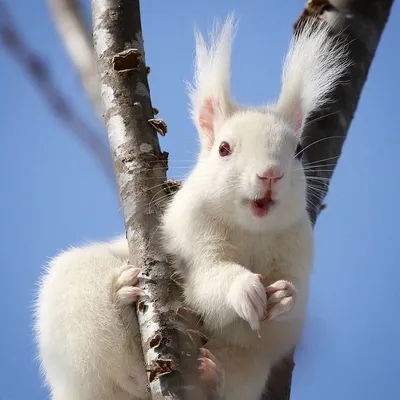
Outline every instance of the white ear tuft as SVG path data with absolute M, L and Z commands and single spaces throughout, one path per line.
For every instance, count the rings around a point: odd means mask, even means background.
M 194 82 L 189 87 L 189 93 L 191 104 L 191 112 L 192 118 L 199 132 L 202 146 L 209 149 L 213 144 L 216 127 L 231 114 L 233 110 L 233 106 L 230 99 L 230 68 L 232 44 L 235 32 L 236 26 L 234 15 L 230 14 L 222 26 L 214 21 L 214 27 L 209 36 L 209 43 L 207 44 L 199 31 L 195 32 L 196 45 Z
M 348 57 L 348 51 L 343 41 L 331 36 L 329 25 L 318 23 L 310 18 L 292 40 L 284 63 L 281 93 L 277 105 L 277 111 L 285 116 L 292 124 L 296 131 L 301 132 L 308 115 L 330 101 L 329 96 L 351 64 Z

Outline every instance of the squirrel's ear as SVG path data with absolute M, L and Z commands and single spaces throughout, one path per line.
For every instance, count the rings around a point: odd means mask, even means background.
M 195 32 L 196 45 L 195 60 L 195 72 L 193 84 L 189 86 L 189 93 L 191 105 L 191 115 L 200 135 L 200 141 L 203 149 L 209 150 L 213 145 L 216 131 L 219 125 L 225 121 L 235 110 L 230 98 L 230 63 L 232 43 L 234 35 L 235 24 L 233 15 L 232 13 L 221 27 L 215 23 L 213 31 L 210 34 L 210 40 L 208 45 L 198 31 Z
M 348 50 L 343 41 L 331 34 L 328 24 L 317 24 L 315 20 L 310 18 L 302 26 L 292 40 L 284 63 L 281 92 L 275 109 L 286 118 L 292 125 L 294 130 L 300 133 L 304 127 L 304 123 L 311 113 L 329 103 L 331 94 L 351 64 L 348 58 Z

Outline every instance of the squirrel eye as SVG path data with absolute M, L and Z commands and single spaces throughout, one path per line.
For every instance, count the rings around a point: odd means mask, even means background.
M 225 157 L 231 154 L 231 149 L 229 143 L 222 141 L 219 147 L 219 153 L 221 157 Z
M 295 154 L 296 159 L 300 160 L 302 157 L 304 152 L 303 150 L 303 146 L 302 148 L 301 144 L 298 144 L 296 149 Z

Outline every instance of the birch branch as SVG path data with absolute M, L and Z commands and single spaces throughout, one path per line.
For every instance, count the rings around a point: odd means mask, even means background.
M 52 15 L 60 36 L 70 58 L 78 72 L 84 93 L 91 103 L 98 117 L 102 120 L 103 112 L 103 105 L 101 97 L 99 80 L 96 67 L 95 56 L 93 48 L 93 42 L 90 29 L 85 23 L 78 0 L 48 0 L 48 5 Z
M 349 47 L 353 64 L 345 78 L 346 84 L 338 86 L 333 96 L 335 102 L 327 109 L 312 116 L 303 134 L 304 159 L 306 163 L 313 163 L 318 166 L 317 171 L 311 171 L 312 175 L 324 179 L 313 180 L 313 185 L 319 187 L 315 190 L 309 191 L 308 208 L 311 219 L 314 225 L 322 207 L 329 183 L 338 160 L 352 120 L 356 110 L 362 89 L 367 78 L 368 72 L 383 31 L 389 16 L 393 0 L 309 0 L 302 14 L 296 23 L 294 30 L 307 18 L 318 18 L 320 23 L 328 23 L 335 34 L 340 35 Z M 292 374 L 295 365 L 292 356 L 290 356 L 273 370 L 263 400 L 289 400 Z
M 140 15 L 139 0 L 92 0 L 93 34 L 105 113 L 105 118 L 124 218 L 132 263 L 142 268 L 143 274 L 140 285 L 148 298 L 139 303 L 137 311 L 141 334 L 143 351 L 148 373 L 152 399 L 195 399 L 206 398 L 197 381 L 198 373 L 183 377 L 182 371 L 198 368 L 195 362 L 197 346 L 203 338 L 194 331 L 188 336 L 176 318 L 179 305 L 179 293 L 170 278 L 171 269 L 159 241 L 159 220 L 162 210 L 161 204 L 167 194 L 159 189 L 166 179 L 167 155 L 161 151 L 156 130 L 166 133 L 166 126 L 160 121 L 154 121 L 146 70 Z M 190 353 L 188 358 L 181 355 Z

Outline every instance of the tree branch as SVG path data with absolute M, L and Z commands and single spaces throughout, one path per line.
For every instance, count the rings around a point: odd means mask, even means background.
M 313 185 L 318 187 L 311 195 L 309 191 L 308 208 L 311 220 L 314 224 L 322 207 L 322 203 L 328 190 L 328 185 L 341 153 L 342 147 L 358 104 L 359 98 L 382 33 L 388 19 L 393 0 L 309 0 L 305 9 L 295 25 L 295 32 L 305 19 L 318 17 L 320 23 L 329 23 L 333 32 L 340 35 L 348 46 L 353 63 L 346 77 L 346 84 L 340 85 L 332 96 L 335 100 L 328 109 L 317 113 L 307 122 L 308 126 L 303 133 L 303 144 L 306 163 L 313 163 L 319 167 L 314 171 L 307 170 L 307 174 L 320 177 L 325 179 L 313 180 Z M 290 396 L 291 379 L 294 366 L 293 357 L 291 356 L 273 370 L 263 400 L 288 400 Z
M 98 117 L 102 120 L 103 112 L 103 104 L 101 98 L 100 85 L 96 67 L 95 56 L 93 48 L 93 42 L 90 29 L 86 24 L 84 20 L 78 0 L 48 0 L 48 4 L 58 31 L 72 62 L 77 70 L 85 93 L 92 105 Z
M 179 292 L 171 280 L 171 269 L 159 240 L 159 220 L 162 210 L 161 203 L 167 195 L 159 189 L 166 179 L 167 153 L 161 152 L 154 123 L 149 122 L 153 115 L 146 69 L 140 15 L 139 0 L 92 0 L 93 34 L 101 83 L 101 90 L 105 111 L 105 119 L 110 143 L 132 262 L 143 269 L 143 277 L 139 282 L 148 298 L 138 304 L 138 315 L 144 355 L 147 367 L 152 399 L 195 399 L 206 398 L 197 382 L 198 373 L 184 376 L 179 372 L 197 368 L 196 358 L 198 346 L 204 338 L 194 330 L 189 336 L 177 319 Z M 165 186 L 172 196 L 174 184 Z M 187 318 L 181 307 L 180 317 Z M 189 353 L 189 358 L 181 356 Z
M 109 151 L 105 141 L 102 140 L 101 135 L 90 127 L 76 112 L 54 81 L 49 68 L 47 64 L 42 57 L 32 51 L 24 40 L 19 34 L 12 17 L 5 3 L 0 1 L 0 39 L 5 48 L 14 59 L 21 66 L 36 85 L 40 93 L 43 97 L 56 116 L 62 120 L 81 143 L 93 154 L 103 170 L 105 174 L 114 185 L 115 180 L 113 176 L 111 161 Z

